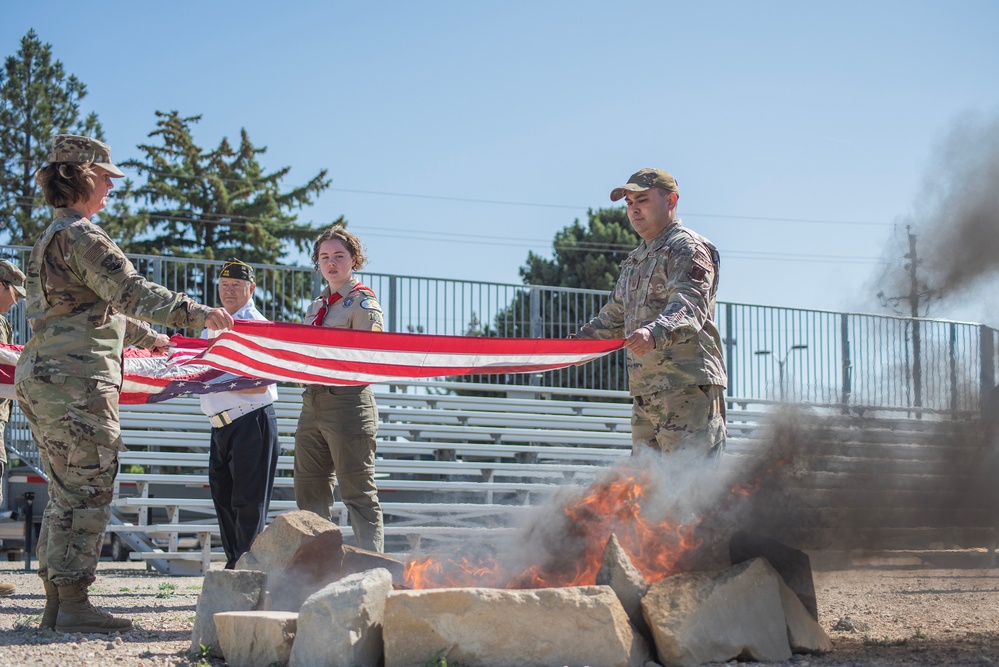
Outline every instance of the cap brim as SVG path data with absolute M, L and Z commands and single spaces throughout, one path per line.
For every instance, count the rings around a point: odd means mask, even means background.
M 121 178 L 126 175 L 116 166 L 112 164 L 108 163 L 100 163 L 96 166 L 99 166 L 109 173 L 112 178 Z
M 633 183 L 628 183 L 611 191 L 610 197 L 611 201 L 617 201 L 626 196 L 626 192 L 630 191 L 633 192 L 638 192 L 650 189 Z
M 26 292 L 23 286 L 16 285 L 12 285 L 14 289 L 14 291 L 18 293 L 19 294 L 21 298 L 26 298 Z

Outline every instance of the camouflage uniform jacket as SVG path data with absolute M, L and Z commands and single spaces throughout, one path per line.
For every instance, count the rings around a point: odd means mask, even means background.
M 34 245 L 28 262 L 26 274 L 26 314 L 32 329 L 32 337 L 24 347 L 16 368 L 15 383 L 32 376 L 58 375 L 99 380 L 121 386 L 123 348 L 127 345 L 151 346 L 157 334 L 147 325 L 124 315 L 174 327 L 201 328 L 211 309 L 197 303 L 184 294 L 175 293 L 142 277 L 105 231 L 71 209 L 57 208 L 53 222 Z
M 683 226 L 678 218 L 650 242 L 645 242 L 629 254 L 621 266 L 621 273 L 609 300 L 595 317 L 580 329 L 578 337 L 603 339 L 624 338 L 642 326 L 648 328 L 655 338 L 656 350 L 640 357 L 627 352 L 631 396 L 646 395 L 666 389 L 697 385 L 726 385 L 727 381 L 719 333 L 714 319 L 720 264 L 719 252 L 711 242 Z
M 337 302 L 329 306 L 326 314 L 323 319 L 322 326 L 328 327 L 372 331 L 383 331 L 383 314 L 374 292 L 363 285 L 359 286 L 359 280 L 354 276 L 337 291 L 341 297 Z M 330 288 L 328 284 L 321 294 L 310 306 L 304 319 L 304 323 L 311 324 L 331 295 Z

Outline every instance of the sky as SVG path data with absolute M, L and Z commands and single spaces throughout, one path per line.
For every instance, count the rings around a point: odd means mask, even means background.
M 32 27 L 66 68 L 89 87 L 82 109 L 97 112 L 116 161 L 135 156 L 163 110 L 203 116 L 194 137 L 207 148 L 246 129 L 253 143 L 269 149 L 260 159 L 267 170 L 291 167 L 286 186 L 301 185 L 326 168 L 333 185 L 299 215 L 302 221 L 323 225 L 343 215 L 368 249 L 371 272 L 517 284 L 529 250 L 551 258 L 553 235 L 592 209 L 613 206 L 608 193 L 643 166 L 669 170 L 680 182 L 679 212 L 684 224 L 713 240 L 722 254 L 720 301 L 812 309 L 884 312 L 876 292 L 907 291 L 902 256 L 908 249 L 907 224 L 916 232 L 917 254 L 935 266 L 955 263 L 954 255 L 933 256 L 935 249 L 956 245 L 932 242 L 933 232 L 945 229 L 953 194 L 937 192 L 939 156 L 947 155 L 956 175 L 982 173 L 953 154 L 954 135 L 970 125 L 971 146 L 989 146 L 999 110 L 999 4 L 990 0 L 797 2 L 650 2 L 632 6 L 590 0 L 363 2 L 101 2 L 83 12 L 78 2 L 0 0 L 0 56 L 14 55 L 21 37 Z M 985 283 L 931 307 L 930 316 L 999 323 L 999 300 L 988 286 L 995 267 L 985 262 Z M 976 231 L 995 231 L 995 210 Z

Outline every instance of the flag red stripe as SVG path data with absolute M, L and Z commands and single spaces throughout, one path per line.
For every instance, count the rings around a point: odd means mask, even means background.
M 372 332 L 295 324 L 252 321 L 237 321 L 232 331 L 236 334 L 244 334 L 274 339 L 291 343 L 300 343 L 341 347 L 355 347 L 369 350 L 406 351 L 430 353 L 519 355 L 542 354 L 570 354 L 573 350 L 594 353 L 606 353 L 622 347 L 623 340 L 500 338 L 379 332 Z M 232 335 L 224 332 L 221 337 Z

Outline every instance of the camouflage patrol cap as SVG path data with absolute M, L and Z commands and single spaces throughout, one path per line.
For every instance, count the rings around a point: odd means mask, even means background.
M 611 201 L 617 201 L 626 196 L 626 192 L 638 192 L 647 190 L 651 188 L 659 188 L 668 192 L 678 193 L 678 187 L 677 182 L 673 176 L 667 172 L 650 168 L 644 168 L 632 175 L 626 184 L 613 190 L 610 195 Z
M 236 258 L 232 258 L 224 264 L 219 275 L 220 278 L 226 278 L 243 280 L 254 283 L 254 271 L 252 267 Z
M 124 177 L 124 173 L 112 162 L 110 155 L 110 146 L 98 140 L 89 137 L 78 135 L 63 134 L 53 137 L 47 160 L 51 163 L 67 162 L 72 163 L 90 163 L 107 171 L 112 178 Z
M 18 267 L 8 260 L 2 259 L 0 262 L 0 281 L 5 282 L 13 286 L 15 291 L 23 298 L 26 294 L 24 287 L 25 275 Z

